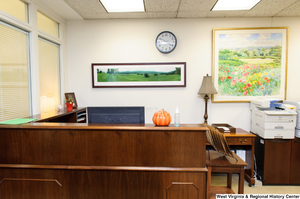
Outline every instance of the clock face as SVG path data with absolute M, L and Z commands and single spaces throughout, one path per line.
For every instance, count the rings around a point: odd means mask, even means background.
M 164 31 L 159 34 L 156 39 L 156 46 L 159 51 L 163 53 L 168 53 L 172 52 L 175 48 L 177 44 L 177 40 L 174 34 L 168 31 Z

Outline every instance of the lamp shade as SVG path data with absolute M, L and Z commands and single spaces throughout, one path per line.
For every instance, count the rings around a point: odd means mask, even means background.
M 217 94 L 217 92 L 213 84 L 212 77 L 213 76 L 208 76 L 208 73 L 206 77 L 205 75 L 203 78 L 202 84 L 198 92 L 198 94 Z

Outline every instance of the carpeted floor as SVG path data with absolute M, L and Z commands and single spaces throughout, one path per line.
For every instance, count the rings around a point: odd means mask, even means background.
M 296 186 L 290 186 L 284 185 L 280 186 L 276 185 L 262 185 L 261 181 L 256 180 L 256 182 L 254 186 L 250 187 L 248 186 L 248 182 L 244 181 L 244 193 L 247 194 L 300 194 L 300 185 Z M 214 186 L 226 186 L 226 174 L 213 174 L 212 177 L 212 181 L 211 185 Z M 237 193 L 238 187 L 238 176 L 237 174 L 233 174 L 232 184 L 232 188 L 235 193 Z

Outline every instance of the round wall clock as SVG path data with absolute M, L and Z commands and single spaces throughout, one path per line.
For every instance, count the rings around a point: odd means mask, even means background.
M 177 44 L 177 40 L 175 36 L 172 32 L 166 31 L 162 31 L 157 37 L 155 42 L 158 50 L 163 53 L 168 53 L 172 52 L 175 48 Z

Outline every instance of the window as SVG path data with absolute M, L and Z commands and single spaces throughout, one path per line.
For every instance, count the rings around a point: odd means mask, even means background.
M 41 113 L 45 112 L 54 111 L 60 101 L 60 86 L 59 63 L 59 46 L 51 42 L 41 38 L 39 38 L 39 66 L 40 88 L 40 95 Z
M 0 0 L 0 122 L 12 119 L 20 118 L 38 114 L 42 112 L 54 110 L 61 101 L 61 84 L 60 70 L 61 56 L 64 51 L 60 52 L 60 48 L 64 48 L 65 40 L 59 38 L 59 33 L 65 30 L 65 20 L 44 5 L 35 3 L 35 0 Z M 37 19 L 37 23 L 28 23 L 31 15 L 33 19 Z M 61 31 L 59 29 L 61 25 L 63 27 Z
M 38 23 L 38 28 L 43 31 L 57 38 L 59 37 L 59 31 L 58 27 L 59 27 L 58 23 L 45 15 L 40 12 L 37 13 Z
M 26 3 L 20 0 L 0 0 L 0 10 L 1 10 L 21 20 L 25 22 L 28 22 L 28 7 Z
M 20 29 L 16 28 L 4 23 L 0 22 L 0 90 L 0 121 L 3 121 L 23 117 L 28 117 L 31 113 L 31 95 L 30 84 L 29 55 L 29 38 L 28 33 Z

